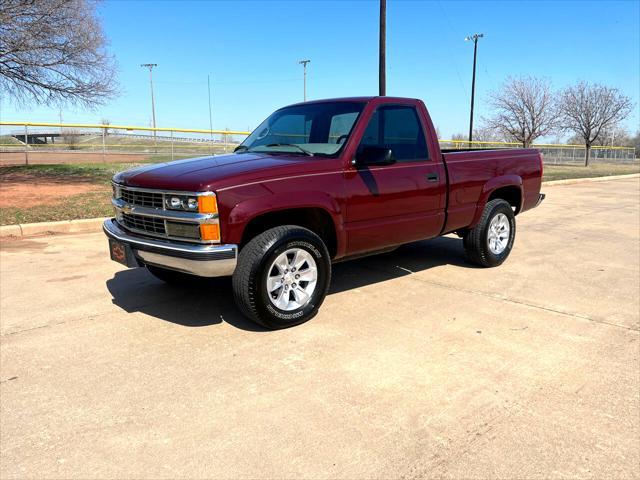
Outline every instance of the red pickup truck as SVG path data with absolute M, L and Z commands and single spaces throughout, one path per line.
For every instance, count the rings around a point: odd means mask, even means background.
M 197 277 L 231 276 L 236 304 L 248 318 L 268 328 L 282 328 L 305 322 L 316 314 L 329 289 L 332 262 L 393 249 L 402 244 L 453 233 L 462 237 L 469 261 L 488 268 L 502 264 L 512 249 L 516 230 L 515 215 L 537 206 L 545 197 L 541 193 L 542 155 L 535 149 L 448 151 L 441 150 L 429 113 L 421 100 L 389 97 L 361 97 L 307 102 L 282 108 L 271 115 L 231 154 L 150 165 L 116 174 L 113 181 L 115 217 L 104 222 L 104 231 L 109 238 L 111 258 L 129 267 L 145 267 L 155 276 L 169 283 L 181 283 Z

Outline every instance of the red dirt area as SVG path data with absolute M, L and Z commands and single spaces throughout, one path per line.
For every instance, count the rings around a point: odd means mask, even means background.
M 35 177 L 28 175 L 15 173 L 0 175 L 0 208 L 15 207 L 26 208 L 41 205 L 54 205 L 62 202 L 63 198 L 73 195 L 99 191 L 107 191 L 109 187 L 86 180 L 75 179 L 71 181 L 67 178 L 63 180 L 54 176 L 41 176 Z

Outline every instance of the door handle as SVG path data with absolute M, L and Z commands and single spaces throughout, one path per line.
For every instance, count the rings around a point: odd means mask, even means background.
M 437 182 L 439 178 L 439 175 L 436 173 L 431 173 L 426 175 L 426 178 L 428 182 Z

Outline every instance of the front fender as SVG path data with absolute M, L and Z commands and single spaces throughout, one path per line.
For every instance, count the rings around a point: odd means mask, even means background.
M 488 200 L 488 199 L 493 192 L 501 188 L 508 187 L 517 187 L 520 191 L 521 204 L 517 207 L 519 212 L 522 208 L 523 194 L 523 179 L 517 174 L 494 177 L 487 181 L 482 190 L 478 201 L 473 219 L 470 225 L 470 229 L 476 226 L 479 221 Z
M 338 246 L 338 256 L 342 252 L 346 244 L 343 223 L 343 213 L 339 203 L 330 195 L 326 192 L 321 191 L 287 192 L 274 193 L 267 190 L 264 195 L 252 196 L 239 202 L 228 211 L 226 222 L 226 242 L 240 244 L 246 226 L 254 219 L 263 214 L 285 210 L 300 208 L 319 208 L 325 210 L 333 220 Z

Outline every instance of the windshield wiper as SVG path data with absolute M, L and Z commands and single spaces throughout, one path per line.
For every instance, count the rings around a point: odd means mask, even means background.
M 296 144 L 286 143 L 275 143 L 266 145 L 264 146 L 268 147 L 278 147 L 282 146 L 293 147 L 298 149 L 303 153 L 308 156 L 313 156 L 315 155 L 311 152 L 303 148 Z
M 249 149 L 250 148 L 244 145 L 239 145 L 234 149 L 234 153 L 236 153 L 244 151 L 248 151 Z

